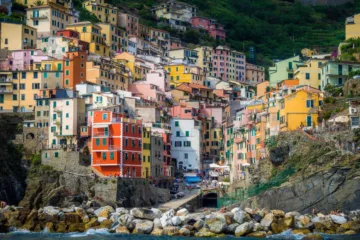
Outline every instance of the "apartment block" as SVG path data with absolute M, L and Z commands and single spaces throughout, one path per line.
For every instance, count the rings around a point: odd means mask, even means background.
M 36 47 L 37 29 L 33 27 L 22 24 L 2 22 L 0 24 L 0 36 L 2 41 L 0 41 L 0 48 L 3 49 L 13 50 L 28 49 L 36 49 Z
M 139 26 L 139 17 L 136 16 L 132 14 L 120 12 L 118 12 L 118 18 L 117 16 L 118 26 L 119 26 L 125 29 L 128 35 L 136 35 L 138 34 Z
M 96 16 L 101 22 L 105 23 L 109 23 L 115 26 L 117 25 L 117 17 L 118 9 L 112 5 L 110 4 L 105 3 L 105 0 L 95 0 L 97 1 L 92 0 L 88 0 L 83 3 L 83 7 Z

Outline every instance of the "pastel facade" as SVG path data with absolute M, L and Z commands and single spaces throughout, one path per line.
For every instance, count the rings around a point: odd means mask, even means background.
M 173 118 L 170 120 L 171 130 L 171 140 L 172 144 L 171 149 L 171 154 L 172 158 L 176 159 L 178 169 L 182 169 L 186 171 L 192 171 L 201 170 L 201 150 L 200 143 L 202 142 L 201 129 L 201 125 L 196 120 L 192 119 L 187 119 Z
M 246 82 L 254 86 L 265 81 L 265 68 L 254 64 L 246 63 Z
M 356 15 L 347 18 L 345 24 L 345 39 L 347 40 L 351 38 L 355 38 L 355 39 L 360 37 L 360 14 L 354 14 Z
M 13 50 L 28 49 L 36 49 L 36 44 L 37 32 L 36 28 L 29 26 L 28 26 L 21 24 L 1 22 L 0 25 L 0 37 L 1 35 L 0 48 L 3 49 Z
M 142 178 L 148 179 L 151 175 L 151 140 L 150 136 L 151 132 L 151 127 L 144 127 L 143 130 L 143 134 L 142 141 L 143 145 L 142 150 L 142 159 L 143 157 L 142 166 Z
M 50 57 L 45 54 L 41 50 L 37 49 L 26 49 L 24 50 L 16 50 L 9 52 L 8 57 L 4 59 L 0 60 L 0 69 L 3 70 L 17 71 L 28 70 L 32 70 L 39 69 L 41 65 L 41 61 L 50 59 Z
M 172 60 L 172 62 L 182 63 L 187 64 L 196 64 L 198 59 L 198 52 L 195 50 L 194 50 L 187 48 L 180 48 L 176 49 L 171 49 L 169 52 L 169 56 Z
M 134 81 L 145 80 L 146 76 L 146 74 L 150 72 L 151 71 L 151 67 L 145 63 L 146 62 L 142 60 L 130 53 L 124 52 L 120 54 L 119 54 L 114 57 L 114 60 L 124 64 L 129 70 L 129 75 L 132 79 L 132 81 Z
M 299 80 L 299 85 L 301 85 L 310 86 L 314 88 L 321 89 L 321 69 L 323 64 L 326 63 L 326 60 L 318 59 L 311 59 L 298 67 L 296 71 L 294 73 L 294 78 Z
M 193 27 L 203 29 L 207 31 L 211 37 L 212 37 L 217 40 L 225 40 L 226 38 L 226 33 L 222 24 L 217 24 L 215 20 L 203 17 L 196 16 L 191 18 L 191 23 Z
M 79 32 L 80 36 L 80 40 L 87 42 L 89 42 L 89 53 L 99 55 L 103 57 L 109 57 L 110 55 L 109 51 L 109 47 L 106 43 L 105 39 L 101 32 L 102 28 L 99 26 L 90 22 L 80 22 L 72 24 L 68 24 L 65 29 L 72 30 Z
M 296 57 L 289 58 L 275 63 L 275 66 L 269 68 L 269 76 L 270 84 L 273 88 L 279 82 L 286 79 L 294 79 L 294 74 L 298 67 L 298 65 L 301 65 L 302 63 L 299 56 L 294 56 Z
M 139 81 L 128 85 L 130 86 L 129 87 L 129 91 L 137 95 L 143 99 L 158 103 L 159 105 L 163 105 L 162 104 L 165 99 L 165 93 L 161 91 L 160 90 L 156 85 L 146 83 L 146 82 Z
M 118 9 L 112 5 L 110 4 L 105 3 L 105 0 L 98 0 L 94 1 L 90 0 L 83 3 L 83 7 L 96 16 L 101 22 L 105 23 L 109 23 L 115 26 L 117 25 L 117 17 Z
M 342 86 L 348 78 L 348 76 L 351 71 L 355 71 L 360 69 L 360 64 L 356 62 L 334 61 L 329 61 L 325 63 L 324 63 L 321 68 L 321 90 L 324 90 L 327 85 L 340 86 Z
M 170 77 L 167 71 L 162 69 L 158 69 L 150 71 L 146 75 L 146 82 L 150 84 L 152 84 L 158 86 L 159 89 L 164 92 L 170 90 Z
M 138 34 L 139 24 L 139 18 L 136 16 L 132 14 L 120 12 L 118 14 L 118 26 L 119 26 L 125 29 L 128 35 L 136 35 Z
M 114 113 L 111 111 L 94 111 L 93 114 L 92 134 L 91 145 L 92 167 L 106 176 L 113 175 L 124 177 L 141 178 L 142 174 L 142 125 L 141 121 L 127 118 L 123 115 Z
M 126 32 L 115 25 L 108 23 L 98 23 L 97 25 L 101 27 L 101 34 L 105 37 L 105 41 L 106 45 L 110 47 L 110 51 L 114 54 L 121 52 L 126 51 L 128 43 L 127 42 L 128 40 Z
M 26 24 L 29 26 L 37 29 L 37 34 L 39 38 L 49 36 L 55 36 L 57 31 L 62 30 L 69 24 L 78 23 L 78 12 L 74 9 L 72 5 L 66 5 L 57 4 L 51 1 L 50 0 L 47 4 L 38 6 L 33 5 L 26 9 L 26 15 L 27 19 Z
M 87 63 L 87 55 L 85 51 L 76 51 L 72 52 L 66 52 L 63 59 L 64 61 L 64 80 L 63 84 L 64 88 L 68 89 L 72 89 L 74 90 L 76 89 L 76 85 L 85 82 L 87 78 L 86 61 Z
M 182 64 L 173 64 L 171 65 L 164 66 L 165 70 L 169 73 L 170 79 L 170 87 L 173 88 L 183 83 L 190 83 L 199 85 L 203 85 L 204 77 L 199 67 L 194 67 Z

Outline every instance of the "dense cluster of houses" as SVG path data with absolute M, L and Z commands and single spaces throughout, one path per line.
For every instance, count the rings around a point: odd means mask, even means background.
M 18 3 L 26 5 L 26 24 L 6 21 L 1 22 L 0 79 L 0 112 L 33 112 L 36 119 L 24 122 L 24 126 L 38 129 L 42 144 L 42 160 L 61 158 L 64 151 L 77 151 L 88 152 L 94 172 L 101 176 L 123 176 L 141 178 L 174 176 L 176 171 L 206 171 L 212 163 L 231 166 L 231 181 L 241 180 L 243 168 L 259 161 L 267 155 L 266 143 L 280 132 L 304 128 L 316 128 L 324 96 L 322 91 L 327 84 L 343 84 L 349 71 L 360 68 L 360 64 L 336 61 L 329 55 L 314 55 L 304 61 L 296 57 L 277 62 L 274 67 L 269 69 L 270 81 L 265 81 L 265 68 L 246 62 L 245 54 L 225 46 L 187 48 L 177 39 L 173 39 L 168 32 L 140 24 L 139 18 L 133 14 L 123 12 L 101 0 L 83 1 L 83 7 L 96 16 L 101 23 L 79 22 L 79 15 L 70 2 L 47 0 L 40 5 L 33 0 L 17 0 Z M 216 39 L 222 40 L 226 38 L 224 28 L 213 20 L 196 16 L 197 7 L 171 0 L 154 7 L 153 11 L 159 22 L 181 31 L 190 26 L 203 29 Z

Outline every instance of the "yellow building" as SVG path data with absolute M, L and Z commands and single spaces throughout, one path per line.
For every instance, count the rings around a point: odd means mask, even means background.
M 114 61 L 115 60 L 124 64 L 130 71 L 131 77 L 133 81 L 144 80 L 146 79 L 146 74 L 150 72 L 151 68 L 150 66 L 146 65 L 144 61 L 138 58 L 132 54 L 130 53 L 124 52 L 120 54 L 119 54 L 114 57 Z
M 41 65 L 39 69 L 19 71 L 0 71 L 0 111 L 20 112 L 30 112 L 34 111 L 37 96 L 41 88 L 63 88 L 63 78 L 62 65 L 58 65 L 63 61 L 59 60 L 52 63 L 49 61 L 42 61 Z
M 102 29 L 99 25 L 86 21 L 67 25 L 66 28 L 67 29 L 73 30 L 79 32 L 80 38 L 80 40 L 91 43 L 89 45 L 89 53 L 99 55 L 103 57 L 109 57 L 109 47 L 106 43 L 105 37 L 103 36 L 101 32 Z
M 305 48 L 301 50 L 301 53 L 303 57 L 311 58 L 312 56 L 318 54 L 317 50 L 309 49 L 310 48 Z
M 110 47 L 110 51 L 115 54 L 117 52 L 126 50 L 127 48 L 128 37 L 127 36 L 126 31 L 118 27 L 108 23 L 98 23 L 97 25 L 101 27 L 101 33 L 103 37 L 104 35 L 106 45 Z
M 359 38 L 360 36 L 360 14 L 356 14 L 356 15 L 349 17 L 346 20 L 345 33 L 346 37 L 345 35 L 346 40 L 350 39 L 351 38 Z
M 84 1 L 83 6 L 85 8 L 90 12 L 94 14 L 101 22 L 114 24 L 112 25 L 116 26 L 117 24 L 117 17 L 118 9 L 112 5 L 110 4 L 105 3 L 105 0 L 87 0 L 89 1 Z
M 36 47 L 37 30 L 35 28 L 27 26 L 27 25 L 12 23 L 1 22 L 0 29 L 1 35 L 0 48 L 3 49 L 13 50 L 28 49 L 35 49 Z
M 204 75 L 202 75 L 202 70 L 198 67 L 189 66 L 184 64 L 171 64 L 173 65 L 168 65 L 164 66 L 164 69 L 168 71 L 170 78 L 170 87 L 173 88 L 178 86 L 183 83 L 190 83 L 199 85 L 203 85 L 204 79 Z
M 301 65 L 300 64 L 294 73 L 294 79 L 298 79 L 299 81 L 299 85 L 310 86 L 314 88 L 320 89 L 321 87 L 321 70 L 323 63 L 327 62 L 327 60 L 319 59 L 310 59 L 310 60 Z
M 151 176 L 151 143 L 150 137 L 151 133 L 151 128 L 149 127 L 144 127 L 143 130 L 143 134 L 142 141 L 143 145 L 142 152 L 143 159 L 142 166 L 142 178 L 147 178 Z
M 52 0 L 54 1 L 45 1 L 45 3 L 40 5 L 33 5 L 29 6 L 26 10 L 26 23 L 27 25 L 37 29 L 37 33 L 39 38 L 43 37 L 52 36 L 56 35 L 57 31 L 62 30 L 69 24 L 77 23 L 79 15 L 78 11 L 73 8 L 72 1 L 68 3 Z
M 315 128 L 318 124 L 318 114 L 320 109 L 319 107 L 322 103 L 323 97 L 322 99 L 321 93 L 317 93 L 312 91 L 308 91 L 303 89 L 304 90 L 297 91 L 291 94 L 286 96 L 280 100 L 280 131 L 289 131 L 298 129 L 300 127 L 306 127 Z
M 100 62 L 87 61 L 86 66 L 86 71 L 87 81 L 97 84 L 110 87 L 110 89 L 115 90 L 128 90 L 129 78 L 129 74 L 126 70 L 124 65 L 122 63 L 111 60 L 101 59 Z
M 204 46 L 197 48 L 196 48 L 195 49 L 198 53 L 198 60 L 196 65 L 202 69 L 203 71 L 203 75 L 208 76 L 212 75 L 210 69 L 212 69 L 212 57 L 213 47 Z

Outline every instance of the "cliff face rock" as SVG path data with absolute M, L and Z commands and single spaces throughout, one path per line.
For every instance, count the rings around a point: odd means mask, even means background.
M 278 165 L 286 161 L 287 159 L 290 151 L 290 147 L 288 146 L 280 146 L 282 147 L 277 147 L 273 149 L 270 150 L 270 159 L 273 164 Z
M 281 209 L 285 211 L 297 211 L 303 213 L 310 213 L 314 209 L 324 212 L 329 212 L 332 210 L 340 209 L 345 212 L 360 208 L 360 169 L 355 169 L 340 167 L 334 167 L 327 171 L 317 173 L 303 180 L 299 179 L 293 182 L 289 182 L 277 188 L 270 189 L 267 191 L 253 198 L 246 200 L 239 205 L 242 207 L 264 207 L 270 209 Z

